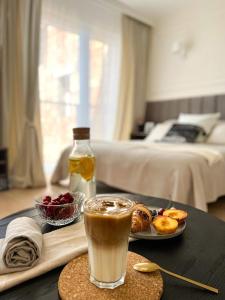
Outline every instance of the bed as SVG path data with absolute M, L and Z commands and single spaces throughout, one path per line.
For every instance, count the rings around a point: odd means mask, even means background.
M 225 146 L 217 145 L 210 146 L 205 144 L 191 145 L 176 145 L 156 143 L 147 143 L 143 141 L 117 142 L 105 142 L 95 141 L 92 145 L 96 156 L 97 166 L 96 179 L 112 186 L 126 190 L 134 193 L 165 198 L 191 205 L 202 210 L 207 211 L 207 203 L 216 201 L 219 196 L 225 195 Z M 68 177 L 67 162 L 71 147 L 67 147 L 62 153 L 52 178 L 52 183 L 56 183 Z
M 93 141 L 92 144 L 96 157 L 97 164 L 96 179 L 105 183 L 111 186 L 139 194 L 164 198 L 191 205 L 204 211 L 207 211 L 207 204 L 215 201 L 221 196 L 225 195 L 225 132 L 221 138 L 221 128 L 225 131 L 225 122 L 222 122 L 213 137 L 207 137 L 207 141 L 203 143 L 166 143 L 148 139 L 141 141 L 111 142 L 99 141 Z M 67 147 L 61 155 L 51 180 L 53 184 L 68 177 L 67 162 L 71 147 Z M 216 144 L 216 133 L 219 139 L 220 144 Z

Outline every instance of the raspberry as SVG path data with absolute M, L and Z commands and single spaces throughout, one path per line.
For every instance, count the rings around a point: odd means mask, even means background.
M 66 193 L 65 192 L 64 197 L 67 201 L 67 203 L 72 203 L 73 201 L 73 197 L 70 193 Z
M 50 203 L 48 201 L 44 200 L 43 199 L 43 203 L 42 201 L 43 205 L 48 205 Z
M 46 196 L 42 201 L 44 204 L 44 202 L 47 203 L 51 202 L 51 200 L 52 200 L 50 196 Z
M 46 208 L 46 217 L 52 218 L 53 212 L 54 207 L 53 206 L 49 206 L 47 207 Z
M 60 200 L 57 198 L 53 200 L 49 203 L 52 205 L 60 205 Z
M 69 215 L 70 217 L 74 214 L 75 210 L 75 208 L 76 207 L 73 206 L 69 207 Z
M 158 215 L 163 215 L 163 212 L 166 210 L 162 208 L 161 208 L 158 213 Z
M 67 204 L 68 202 L 66 198 L 64 197 L 63 196 L 60 200 L 60 204 Z
M 58 218 L 61 219 L 66 219 L 70 217 L 71 217 L 70 208 L 68 207 L 63 207 L 65 208 L 61 208 L 59 213 L 58 214 Z

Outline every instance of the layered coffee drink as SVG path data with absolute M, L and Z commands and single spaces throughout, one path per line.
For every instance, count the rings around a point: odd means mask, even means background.
M 128 247 L 128 239 L 131 227 L 131 216 L 134 203 L 128 199 L 111 195 L 100 195 L 90 199 L 85 203 L 84 212 L 85 229 L 88 241 L 88 250 L 90 278 L 91 282 L 92 282 L 99 287 L 106 288 L 114 288 L 124 283 L 124 281 L 126 270 L 126 262 Z

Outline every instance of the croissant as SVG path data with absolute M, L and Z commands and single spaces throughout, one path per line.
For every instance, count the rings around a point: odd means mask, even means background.
M 142 204 L 137 204 L 134 208 L 132 215 L 132 219 L 131 232 L 135 233 L 138 232 L 146 231 L 150 229 L 150 224 L 152 220 L 152 216 L 150 212 L 147 207 L 146 207 Z

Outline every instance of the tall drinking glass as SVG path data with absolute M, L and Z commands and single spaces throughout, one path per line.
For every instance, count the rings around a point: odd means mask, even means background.
M 126 271 L 128 244 L 128 240 L 131 227 L 131 218 L 134 202 L 126 198 L 115 196 L 117 195 L 98 195 L 86 201 L 84 207 L 84 216 L 85 228 L 88 241 L 88 251 L 89 265 L 90 281 L 100 288 L 108 288 L 112 289 L 124 283 Z

